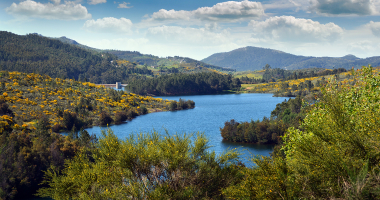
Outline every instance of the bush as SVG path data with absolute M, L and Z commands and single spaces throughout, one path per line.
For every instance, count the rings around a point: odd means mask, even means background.
M 141 115 L 147 114 L 148 112 L 147 108 L 144 106 L 140 106 L 140 108 L 138 108 L 138 113 Z
M 120 124 L 128 119 L 127 113 L 124 111 L 120 111 L 116 113 L 115 116 L 115 124 Z
M 188 108 L 194 108 L 195 106 L 195 102 L 191 100 L 188 100 L 187 103 Z
M 108 112 L 102 111 L 99 117 L 99 124 L 104 126 L 105 125 L 111 124 L 113 121 L 113 120 L 110 115 L 111 114 L 106 113 Z
M 136 137 L 132 135 L 124 141 L 119 140 L 109 128 L 107 132 L 102 131 L 103 136 L 90 156 L 84 152 L 78 153 L 74 159 L 68 161 L 62 173 L 58 173 L 52 168 L 45 173 L 47 187 L 39 190 L 38 195 L 42 197 L 50 197 L 56 199 L 76 199 L 80 198 L 91 199 L 223 199 L 222 189 L 239 182 L 243 178 L 240 172 L 242 168 L 239 164 L 237 150 L 230 150 L 216 157 L 215 152 L 208 152 L 208 142 L 203 134 L 179 136 L 160 136 L 156 133 L 146 134 L 141 134 Z
M 73 126 L 74 126 L 77 119 L 76 113 L 72 113 L 68 111 L 65 111 L 63 114 L 63 122 L 62 120 L 63 125 L 66 129 L 67 130 L 71 130 Z
M 169 105 L 169 110 L 171 111 L 175 111 L 177 108 L 177 102 L 175 101 L 171 101 Z
M 52 126 L 52 128 L 51 128 L 53 132 L 59 133 L 60 131 L 63 127 L 59 124 L 54 124 L 56 125 Z

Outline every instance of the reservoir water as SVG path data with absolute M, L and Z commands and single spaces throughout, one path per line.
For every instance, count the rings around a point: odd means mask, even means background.
M 241 158 L 242 162 L 248 166 L 253 166 L 249 159 L 254 155 L 261 155 L 268 156 L 273 149 L 273 145 L 259 145 L 223 142 L 220 134 L 220 130 L 224 125 L 225 122 L 233 119 L 238 122 L 256 120 L 261 120 L 264 116 L 269 117 L 271 112 L 276 106 L 276 104 L 281 102 L 289 98 L 281 97 L 272 97 L 272 94 L 245 94 L 206 95 L 186 96 L 162 96 L 157 98 L 176 100 L 180 98 L 187 100 L 189 99 L 195 101 L 195 108 L 193 109 L 179 111 L 150 113 L 136 118 L 123 124 L 110 126 L 114 133 L 121 139 L 125 139 L 128 135 L 143 132 L 151 132 L 154 130 L 165 135 L 165 129 L 170 134 L 178 134 L 199 132 L 203 132 L 209 140 L 210 150 L 214 151 L 218 154 L 230 148 L 239 148 L 242 154 Z M 86 129 L 90 134 L 93 133 L 100 137 L 102 129 L 106 129 L 103 127 L 95 127 Z

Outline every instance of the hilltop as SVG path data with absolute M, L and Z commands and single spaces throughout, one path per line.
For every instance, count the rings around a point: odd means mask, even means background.
M 289 69 L 287 70 L 310 68 L 322 68 L 331 69 L 344 68 L 348 69 L 353 67 L 358 68 L 362 66 L 370 64 L 374 66 L 380 66 L 380 56 L 362 59 L 352 55 L 348 55 L 341 57 L 312 57 L 300 56 L 272 49 L 255 47 L 247 46 L 247 47 L 236 49 L 232 51 L 214 54 L 200 61 L 210 64 L 235 69 L 238 71 L 255 70 L 261 70 L 267 63 L 274 68 Z
M 63 36 L 59 38 L 55 38 L 65 43 L 80 47 L 85 49 L 92 50 L 98 52 L 111 54 L 116 56 L 120 59 L 128 60 L 128 61 L 136 63 L 140 65 L 153 66 L 159 66 L 163 67 L 184 64 L 189 64 L 190 67 L 198 67 L 200 66 L 220 71 L 224 71 L 231 72 L 235 70 L 229 68 L 225 68 L 210 64 L 205 63 L 191 58 L 178 56 L 170 57 L 170 56 L 163 58 L 149 54 L 143 54 L 137 51 L 133 51 L 111 50 L 104 50 L 90 47 L 83 45 L 72 39 Z
M 23 36 L 4 31 L 0 31 L 0 70 L 15 71 L 30 73 L 46 74 L 52 77 L 77 79 L 84 80 L 88 80 L 94 83 L 106 83 L 120 81 L 124 81 L 128 78 L 124 68 L 118 68 L 110 61 L 118 59 L 117 57 L 111 54 L 94 52 L 53 39 L 41 36 L 37 34 L 30 34 Z

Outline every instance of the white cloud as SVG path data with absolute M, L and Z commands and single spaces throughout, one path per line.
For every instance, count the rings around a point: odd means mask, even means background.
M 335 24 L 334 23 L 320 24 L 319 22 L 308 19 L 296 18 L 292 16 L 283 16 L 279 17 L 275 16 L 268 19 L 264 21 L 256 21 L 252 20 L 248 25 L 253 29 L 254 33 L 253 32 L 254 37 L 270 39 L 271 40 L 289 42 L 303 43 L 324 42 L 331 42 L 337 40 L 343 33 L 343 29 Z
M 208 45 L 219 45 L 223 43 L 228 43 L 230 40 L 230 33 L 226 30 L 217 33 L 207 30 L 204 28 L 191 28 L 189 27 L 185 28 L 177 26 L 161 26 L 149 28 L 147 32 L 147 36 L 153 38 L 162 42 L 164 41 L 170 43 L 178 44 L 197 45 L 207 46 Z
M 215 31 L 219 29 L 220 28 L 216 22 L 212 22 L 214 23 L 206 23 L 205 25 L 205 29 L 209 31 Z
M 380 37 L 380 22 L 374 22 L 372 21 L 366 25 L 369 29 L 370 28 L 371 31 L 374 36 L 379 37 Z
M 202 7 L 192 11 L 178 10 L 180 11 L 172 10 L 168 10 L 162 9 L 152 14 L 150 20 L 185 20 L 196 19 L 212 21 L 237 21 L 243 19 L 256 19 L 264 15 L 264 10 L 262 4 L 259 2 L 253 2 L 246 0 L 239 2 L 235 1 L 231 1 L 219 3 L 211 7 Z
M 158 21 L 165 20 L 190 20 L 190 19 L 192 15 L 190 11 L 186 11 L 182 10 L 178 11 L 172 10 L 174 9 L 170 10 L 160 9 L 159 11 L 152 14 L 151 19 L 154 20 L 160 20 Z
M 53 0 L 54 4 L 50 3 L 44 4 L 30 0 L 26 0 L 18 4 L 14 3 L 9 7 L 5 9 L 7 13 L 18 16 L 32 17 L 37 18 L 51 19 L 72 20 L 86 19 L 91 18 L 91 14 L 89 14 L 86 8 L 80 4 L 76 4 L 73 2 L 65 1 L 65 4 L 59 4 L 60 0 Z
M 127 6 L 131 3 L 124 2 L 120 4 L 119 3 L 118 8 L 131 8 L 134 6 Z
M 219 3 L 211 7 L 205 7 L 199 8 L 193 12 L 195 17 L 203 19 L 214 20 L 234 20 L 246 18 L 258 18 L 264 15 L 264 10 L 260 2 L 253 2 L 246 0 L 241 2 L 231 1 Z
M 362 54 L 366 52 L 378 52 L 379 50 L 379 45 L 374 45 L 373 41 L 365 40 L 364 41 L 360 41 L 351 43 L 348 44 L 348 46 L 347 50 L 350 52 L 357 54 Z
M 106 0 L 88 0 L 88 3 L 94 5 L 102 3 L 106 3 L 108 1 Z
M 83 27 L 87 30 L 90 31 L 95 32 L 116 33 L 128 33 L 126 34 L 132 33 L 131 28 L 133 24 L 132 24 L 131 20 L 124 18 L 116 19 L 118 18 L 109 17 L 104 18 L 95 20 L 91 19 L 86 21 Z
M 376 14 L 376 8 L 374 2 L 378 0 L 311 0 L 311 5 L 310 9 L 315 12 L 319 14 L 326 15 L 371 15 Z

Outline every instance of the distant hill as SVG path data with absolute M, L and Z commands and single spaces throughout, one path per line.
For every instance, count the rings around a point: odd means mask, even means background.
M 172 57 L 160 58 L 160 57 L 148 54 L 143 54 L 137 51 L 132 51 L 110 50 L 103 50 L 90 47 L 81 44 L 64 36 L 59 38 L 55 38 L 65 43 L 81 47 L 86 49 L 104 53 L 108 53 L 116 56 L 120 59 L 128 60 L 128 61 L 137 63 L 141 65 L 154 66 L 160 65 L 165 66 L 169 65 L 176 64 L 186 63 L 193 67 L 201 66 L 204 67 L 221 71 L 236 71 L 230 68 L 225 68 L 210 64 L 205 63 L 197 60 L 186 57 L 182 57 L 176 56 Z
M 361 59 L 353 55 L 347 55 L 343 57 L 313 57 L 299 56 L 272 49 L 253 47 L 248 46 L 248 47 L 241 48 L 228 52 L 214 54 L 200 61 L 210 64 L 228 68 L 235 69 L 238 71 L 255 70 L 260 70 L 268 63 L 272 68 L 279 68 L 291 70 L 294 69 L 315 68 L 325 68 L 329 69 L 338 68 L 344 68 L 348 69 L 353 67 L 360 68 L 361 66 L 370 64 L 374 66 L 380 66 L 380 56 Z
M 53 39 L 36 34 L 30 34 L 23 36 L 4 31 L 0 31 L 0 70 L 17 71 L 21 72 L 45 74 L 52 77 L 88 80 L 94 83 L 113 83 L 117 81 L 126 81 L 128 78 L 125 68 L 117 67 L 110 61 L 117 59 L 115 55 L 91 51 L 67 43 L 77 44 L 75 42 L 64 38 L 60 38 L 67 41 L 64 43 L 56 39 Z

